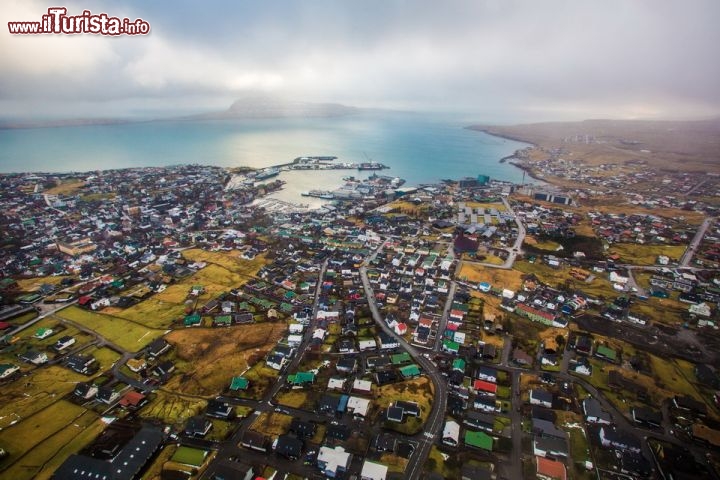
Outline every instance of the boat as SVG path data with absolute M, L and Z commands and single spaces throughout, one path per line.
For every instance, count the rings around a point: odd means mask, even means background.
M 329 200 L 335 199 L 335 195 L 329 191 L 315 190 L 309 190 L 311 191 L 301 193 L 302 196 L 319 198 Z
M 263 180 L 276 176 L 280 173 L 280 169 L 272 167 L 274 168 L 269 168 L 261 171 L 256 174 L 255 178 L 257 180 Z
M 381 170 L 387 168 L 385 165 L 375 162 L 363 162 L 365 163 L 360 163 L 357 168 L 357 169 L 361 171 L 366 170 Z

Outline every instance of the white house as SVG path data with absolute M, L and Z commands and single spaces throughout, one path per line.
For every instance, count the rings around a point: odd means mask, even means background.
M 443 431 L 442 438 L 442 443 L 451 446 L 456 446 L 459 444 L 460 430 L 460 425 L 456 422 L 452 420 L 446 421 Z
M 361 471 L 361 480 L 386 480 L 388 470 L 387 466 L 367 460 L 364 461 L 363 467 Z
M 337 446 L 334 448 L 324 446 L 319 449 L 317 460 L 317 465 L 326 477 L 334 478 L 339 474 L 347 471 L 350 465 L 352 456 L 350 453 L 345 451 L 343 447 Z
M 370 338 L 372 339 L 361 339 L 359 342 L 358 346 L 360 351 L 372 350 L 377 348 L 377 345 L 374 338 Z
M 347 407 L 346 407 L 348 412 L 352 412 L 353 415 L 357 417 L 365 418 L 370 405 L 370 400 L 363 398 L 351 396 L 348 400 Z
M 298 334 L 302 333 L 304 329 L 304 325 L 301 323 L 290 323 L 289 326 L 289 333 L 292 334 Z
M 353 383 L 353 391 L 365 393 L 370 393 L 372 388 L 372 382 L 367 380 L 355 379 Z
M 291 347 L 297 347 L 301 344 L 303 340 L 303 336 L 301 335 L 289 335 L 287 341 L 288 345 Z

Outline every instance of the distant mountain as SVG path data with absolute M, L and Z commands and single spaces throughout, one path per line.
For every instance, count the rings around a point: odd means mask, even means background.
M 0 129 L 19 129 L 42 128 L 64 127 L 83 126 L 106 125 L 111 125 L 135 123 L 131 120 L 116 118 L 88 118 L 84 119 L 67 119 L 45 120 L 22 120 L 14 121 L 10 120 L 4 121 L 0 121 Z
M 188 119 L 210 119 L 275 118 L 333 117 L 351 115 L 361 112 L 359 108 L 335 103 L 314 103 L 290 101 L 272 97 L 249 97 L 235 101 L 226 111 L 195 115 L 183 118 Z
M 285 100 L 273 97 L 254 96 L 235 101 L 227 110 L 179 117 L 165 118 L 160 118 L 153 120 L 139 120 L 104 118 L 74 119 L 0 121 L 0 129 L 37 128 L 98 125 L 110 125 L 154 121 L 240 119 L 250 119 L 332 117 L 346 116 L 359 113 L 365 110 L 355 107 L 332 103 L 314 103 Z

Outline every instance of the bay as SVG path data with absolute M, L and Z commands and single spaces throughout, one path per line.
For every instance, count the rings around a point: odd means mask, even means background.
M 0 172 L 81 172 L 104 169 L 182 164 L 205 164 L 226 167 L 248 166 L 258 168 L 288 162 L 299 156 L 337 156 L 340 162 L 379 162 L 389 166 L 382 174 L 406 179 L 409 186 L 483 174 L 495 179 L 521 182 L 522 170 L 498 160 L 527 145 L 462 128 L 470 122 L 446 116 L 399 113 L 362 113 L 343 117 L 270 119 L 158 121 L 108 125 L 0 130 Z M 344 176 L 365 177 L 367 172 L 346 170 L 302 175 L 284 171 L 280 178 L 288 183 L 285 195 L 289 201 L 299 196 L 298 192 L 310 189 L 329 189 L 339 187 Z

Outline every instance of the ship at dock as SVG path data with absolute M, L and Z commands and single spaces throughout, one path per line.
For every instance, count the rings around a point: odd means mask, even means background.
M 377 162 L 366 162 L 358 164 L 357 168 L 359 171 L 370 170 L 382 170 L 388 168 L 390 168 L 385 165 Z
M 255 180 L 263 180 L 279 175 L 280 171 L 278 168 L 272 167 L 274 168 L 270 168 L 262 170 L 257 173 L 255 177 Z
M 318 198 L 329 200 L 335 199 L 335 195 L 329 191 L 317 190 L 309 190 L 311 191 L 301 193 L 302 196 Z

